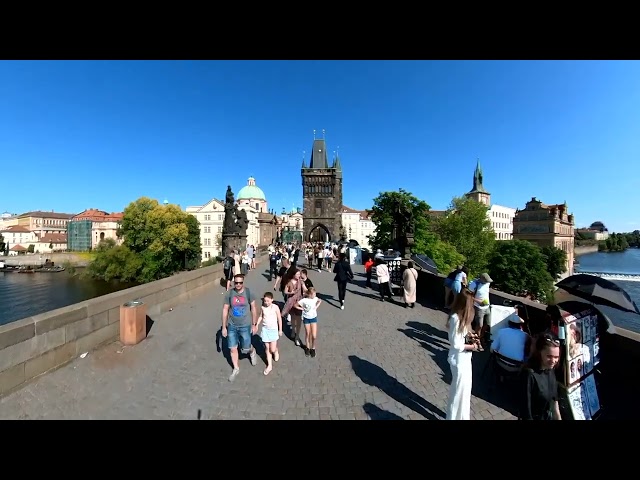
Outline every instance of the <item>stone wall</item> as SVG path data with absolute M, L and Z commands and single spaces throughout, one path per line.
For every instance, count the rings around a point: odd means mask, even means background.
M 587 246 L 576 246 L 574 247 L 575 257 L 586 254 L 598 252 L 598 245 L 589 245 Z
M 207 291 L 222 278 L 222 263 L 216 265 L 174 275 L 164 279 L 120 291 L 23 319 L 0 327 L 0 396 L 43 373 L 67 363 L 76 357 L 101 345 L 119 338 L 120 305 L 133 300 L 140 300 L 146 304 L 148 317 L 153 318 Z
M 324 227 L 328 232 L 331 241 L 336 242 L 340 240 L 340 228 L 342 217 L 342 203 L 343 199 L 342 184 L 342 171 L 331 168 L 325 169 L 302 169 L 303 193 L 303 205 L 304 227 L 303 241 L 308 241 L 312 230 Z M 332 185 L 332 194 L 304 194 L 304 185 Z M 322 213 L 317 215 L 315 206 L 316 200 L 322 202 Z
M 624 329 L 616 327 L 616 334 L 602 333 L 600 339 L 601 362 L 598 366 L 599 376 L 599 394 L 603 412 L 602 418 L 611 419 L 623 419 L 640 418 L 640 412 L 632 404 L 633 400 L 640 395 L 640 382 L 635 381 L 638 377 L 635 367 L 640 364 L 640 334 Z M 417 283 L 417 294 L 419 299 L 432 308 L 442 308 L 444 304 L 444 287 L 443 283 L 445 276 L 431 274 L 425 271 L 420 271 Z M 530 321 L 535 323 L 544 321 L 546 305 L 520 298 L 495 290 L 491 290 L 490 297 L 491 304 L 502 305 L 506 299 L 524 304 Z

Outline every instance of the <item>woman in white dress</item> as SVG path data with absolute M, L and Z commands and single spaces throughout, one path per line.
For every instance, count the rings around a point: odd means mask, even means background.
M 471 324 L 474 318 L 473 293 L 464 288 L 455 298 L 447 324 L 450 346 L 448 358 L 452 374 L 449 402 L 447 408 L 447 420 L 470 420 L 470 402 L 472 386 L 472 352 L 478 349 L 477 343 L 466 344 L 466 335 L 472 331 Z

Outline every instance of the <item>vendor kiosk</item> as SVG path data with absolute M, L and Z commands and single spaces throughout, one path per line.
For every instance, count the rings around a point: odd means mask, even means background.
M 599 313 L 596 309 L 585 304 L 581 304 L 578 308 L 574 307 L 568 311 L 562 306 L 562 318 L 559 323 L 559 336 L 561 343 L 560 365 L 557 370 L 557 377 L 560 397 L 559 402 L 563 420 L 588 420 L 597 419 L 601 413 L 601 407 L 598 392 L 597 372 L 595 367 L 600 363 L 600 339 L 602 324 Z

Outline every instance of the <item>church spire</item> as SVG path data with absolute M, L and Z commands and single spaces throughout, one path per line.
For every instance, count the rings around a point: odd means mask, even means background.
M 487 193 L 484 187 L 483 182 L 483 173 L 480 164 L 479 159 L 477 159 L 477 163 L 473 179 L 473 187 L 470 193 L 478 192 L 479 193 Z

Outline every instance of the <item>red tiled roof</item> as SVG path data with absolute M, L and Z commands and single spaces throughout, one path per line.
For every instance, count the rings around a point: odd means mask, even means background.
M 121 221 L 123 217 L 123 213 L 115 213 L 117 212 L 108 213 L 108 212 L 95 209 L 88 209 L 76 215 L 71 219 L 72 221 L 79 220 L 88 220 L 96 222 L 117 222 Z
M 65 234 L 44 234 L 39 240 L 39 242 L 44 243 L 51 244 L 49 243 L 58 244 L 66 244 L 67 242 L 67 235 Z
M 27 228 L 23 226 L 13 225 L 15 226 L 10 226 L 5 229 L 0 231 L 7 233 L 31 233 L 31 231 Z
M 11 246 L 10 251 L 27 251 L 27 248 L 24 247 L 20 245 L 16 245 L 12 247 Z

